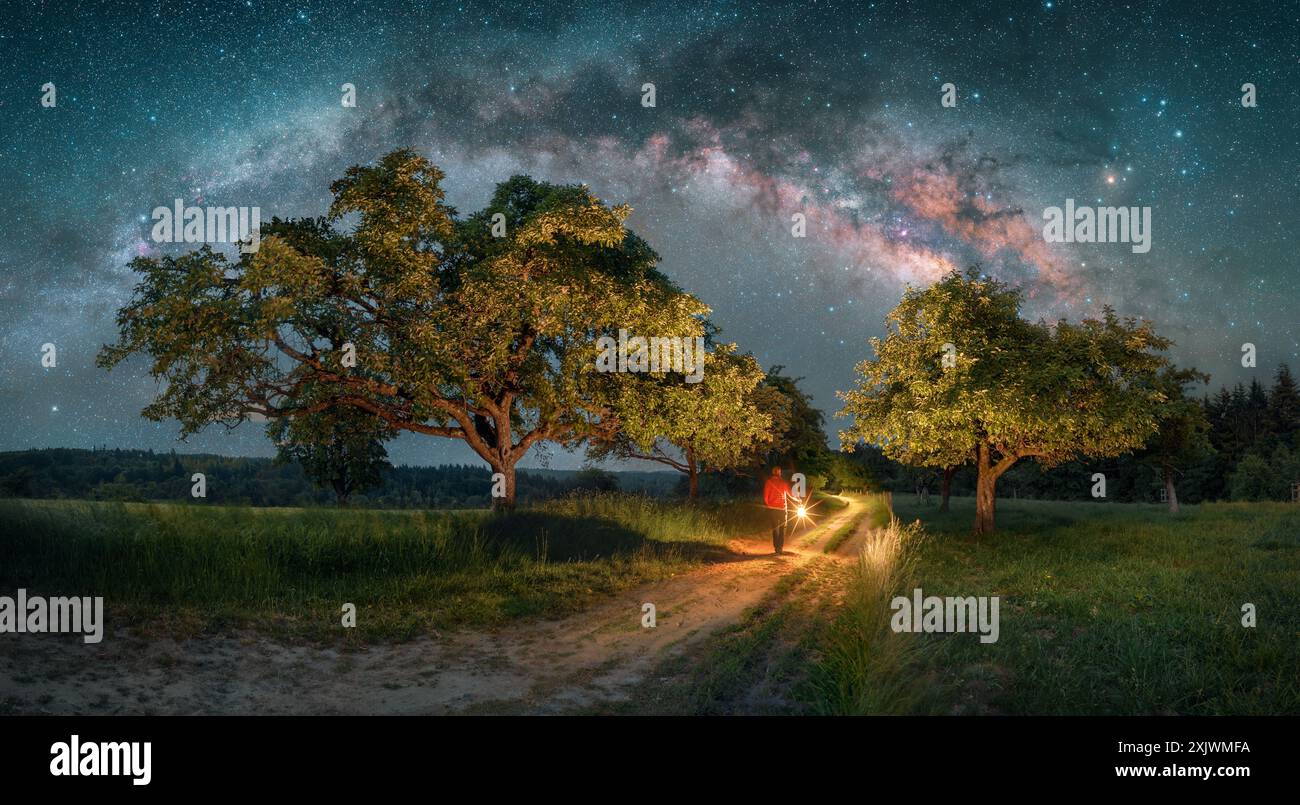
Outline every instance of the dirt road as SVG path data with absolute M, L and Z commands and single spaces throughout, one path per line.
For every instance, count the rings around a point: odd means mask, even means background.
M 423 637 L 404 644 L 344 650 L 306 645 L 283 645 L 261 637 L 206 637 L 180 642 L 120 634 L 94 647 L 61 637 L 12 643 L 0 660 L 0 711 L 24 713 L 151 714 L 223 713 L 228 714 L 444 714 L 482 712 L 555 713 L 590 710 L 627 700 L 655 668 L 737 621 L 775 587 L 781 578 L 823 554 L 824 545 L 842 525 L 860 519 L 865 503 L 855 497 L 847 508 L 829 516 L 815 529 L 787 541 L 785 554 L 774 557 L 767 539 L 737 540 L 730 547 L 742 558 L 710 565 L 618 595 L 564 620 L 514 624 L 497 630 Z M 866 526 L 834 552 L 841 558 L 852 556 Z M 655 628 L 642 626 L 643 603 L 656 605 Z

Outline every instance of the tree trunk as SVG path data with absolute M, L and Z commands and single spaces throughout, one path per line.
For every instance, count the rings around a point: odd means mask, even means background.
M 995 473 L 991 456 L 991 448 L 986 444 L 980 443 L 977 452 L 977 464 L 976 517 L 973 532 L 978 536 L 995 532 L 996 486 L 997 477 Z
M 1162 468 L 1164 485 L 1167 495 L 1168 506 L 1170 513 L 1175 514 L 1179 513 L 1179 507 L 1173 479 L 1173 472 L 1171 467 L 1166 466 Z
M 691 481 L 685 496 L 693 500 L 699 496 L 699 463 L 695 461 L 695 450 L 691 447 L 686 447 L 686 476 Z
M 492 465 L 493 473 L 501 473 L 504 477 L 504 497 L 493 497 L 493 509 L 508 510 L 515 508 L 516 496 L 516 475 L 514 463 L 500 462 Z
M 951 482 L 957 468 L 954 466 L 943 468 L 941 491 L 941 503 L 938 511 L 945 512 L 949 511 L 949 500 L 951 488 Z
M 982 471 L 977 479 L 976 504 L 976 517 L 974 531 L 976 535 L 992 534 L 995 530 L 996 478 L 989 472 Z
M 345 507 L 349 504 L 350 492 L 349 485 L 345 479 L 341 478 L 335 478 L 332 483 L 336 496 L 336 505 L 339 507 Z

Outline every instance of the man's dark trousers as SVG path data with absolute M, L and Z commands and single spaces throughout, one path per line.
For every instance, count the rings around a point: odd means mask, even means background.
M 767 508 L 767 510 L 772 527 L 772 536 L 774 551 L 778 554 L 782 552 L 784 542 L 786 527 L 786 514 L 785 509 Z

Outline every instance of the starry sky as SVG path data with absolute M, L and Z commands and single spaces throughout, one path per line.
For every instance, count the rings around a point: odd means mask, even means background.
M 466 213 L 484 205 L 495 183 L 519 172 L 554 182 L 586 182 L 601 198 L 635 208 L 629 224 L 661 253 L 663 271 L 711 306 L 724 338 L 799 377 L 828 415 L 903 289 L 973 263 L 1026 289 L 1028 316 L 1077 320 L 1111 304 L 1122 314 L 1147 317 L 1177 343 L 1172 357 L 1213 374 L 1213 385 L 1270 377 L 1278 362 L 1300 363 L 1300 258 L 1296 257 L 1300 170 L 1300 3 L 1132 3 L 1051 1 L 979 3 L 664 2 L 660 3 L 231 2 L 8 3 L 0 41 L 0 214 L 7 226 L 0 257 L 0 448 L 116 446 L 270 456 L 261 424 L 212 428 L 180 444 L 176 422 L 150 423 L 138 415 L 156 389 L 141 360 L 108 373 L 92 365 L 136 279 L 125 265 L 134 256 L 177 247 L 152 244 L 150 211 L 179 197 L 192 204 L 261 206 L 263 218 L 323 214 L 331 180 L 400 146 L 415 148 L 446 170 L 448 201 Z M 1127 244 L 1056 244 L 1043 240 L 1043 210 L 1071 198 L 1079 205 L 1151 207 L 1152 249 L 1135 255 Z M 389 448 L 398 464 L 478 460 L 458 441 L 406 435 Z M 1244 342 L 1257 345 L 1258 369 L 1239 366 Z M 576 467 L 582 458 L 552 450 L 549 466 Z M 41 368 L 41 344 L 58 347 L 57 367 Z M 1242 108 L 1242 84 L 1257 86 L 1257 108 Z M 344 82 L 357 87 L 356 108 L 339 104 Z M 807 216 L 807 237 L 792 237 L 792 214 Z M 39 104 L 45 83 L 56 85 L 57 107 Z M 656 107 L 643 108 L 641 86 L 654 83 Z M 957 106 L 941 106 L 942 87 L 956 85 Z

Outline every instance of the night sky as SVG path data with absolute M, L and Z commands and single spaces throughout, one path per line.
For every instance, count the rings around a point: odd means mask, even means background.
M 585 182 L 604 200 L 634 206 L 629 224 L 661 253 L 664 271 L 711 306 L 726 339 L 799 377 L 829 416 L 904 287 L 974 263 L 1027 289 L 1029 316 L 1077 319 L 1112 304 L 1121 314 L 1145 316 L 1176 343 L 1173 358 L 1212 373 L 1214 385 L 1271 376 L 1279 361 L 1300 364 L 1297 186 L 1300 182 L 1300 2 L 1231 3 L 1219 14 L 1204 3 L 729 3 L 474 4 L 249 2 L 139 4 L 140 13 L 60 1 L 6 14 L 0 36 L 0 211 L 6 226 L 0 260 L 0 449 L 101 445 L 249 455 L 272 454 L 260 423 L 214 428 L 179 444 L 177 423 L 150 423 L 138 415 L 156 388 L 140 359 L 108 374 L 92 365 L 98 348 L 115 337 L 114 315 L 136 282 L 127 260 L 160 248 L 149 240 L 152 208 L 173 203 L 261 206 L 263 218 L 323 214 L 330 184 L 351 164 L 371 162 L 395 147 L 412 146 L 446 170 L 448 201 L 465 213 L 483 206 L 496 183 L 520 172 L 554 182 Z M 1043 210 L 1071 198 L 1079 204 L 1152 207 L 1152 249 L 1135 255 L 1127 244 L 1048 244 L 1042 236 Z M 479 462 L 459 441 L 406 435 L 389 448 L 397 463 Z M 1240 367 L 1242 343 L 1257 345 L 1258 369 Z M 357 108 L 340 106 L 340 84 L 357 86 Z M 57 345 L 58 367 L 42 369 L 40 346 Z M 808 237 L 791 237 L 791 214 L 807 215 Z M 941 85 L 956 84 L 957 107 L 941 107 Z M 1243 108 L 1241 86 L 1256 84 L 1258 108 Z M 39 104 L 46 81 L 58 88 L 55 109 Z M 656 108 L 640 105 L 645 82 L 656 84 Z M 550 466 L 576 467 L 581 457 L 556 453 Z

